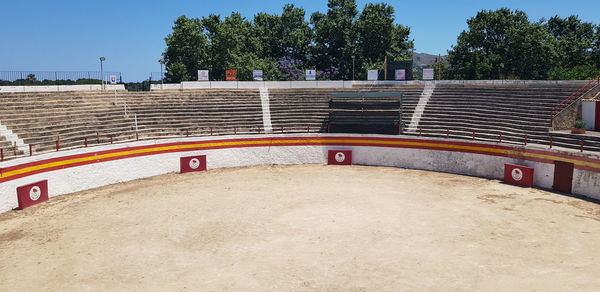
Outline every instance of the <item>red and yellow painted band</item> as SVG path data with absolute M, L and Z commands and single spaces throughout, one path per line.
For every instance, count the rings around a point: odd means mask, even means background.
M 343 146 L 357 146 L 407 148 L 461 152 L 507 157 L 547 163 L 557 161 L 572 162 L 576 168 L 600 172 L 600 159 L 595 159 L 546 151 L 510 147 L 466 142 L 449 142 L 445 141 L 395 138 L 363 137 L 262 137 L 264 138 L 232 139 L 203 141 L 181 142 L 131 147 L 72 155 L 16 165 L 0 169 L 0 183 L 11 180 L 31 175 L 54 170 L 121 159 L 167 153 L 233 148 L 285 146 L 308 146 L 312 145 Z

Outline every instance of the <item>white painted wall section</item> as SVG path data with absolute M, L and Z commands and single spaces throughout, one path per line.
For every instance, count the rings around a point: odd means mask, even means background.
M 586 124 L 586 129 L 589 130 L 594 130 L 595 126 L 596 116 L 596 106 L 597 106 L 596 102 L 582 102 L 582 112 L 583 120 Z
M 418 103 L 413 113 L 410 124 L 408 126 L 407 132 L 412 133 L 416 132 L 419 126 L 419 123 L 423 113 L 432 95 L 435 90 L 436 84 L 434 83 L 427 83 L 425 86 Z
M 260 91 L 260 95 L 262 108 L 263 122 L 263 126 L 264 132 L 268 134 L 273 132 L 271 117 L 270 108 L 270 103 L 269 92 L 268 88 L 260 88 L 259 91 Z

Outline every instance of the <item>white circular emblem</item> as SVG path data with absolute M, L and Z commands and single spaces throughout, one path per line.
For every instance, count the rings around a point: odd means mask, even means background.
M 198 169 L 200 167 L 200 163 L 199 159 L 195 158 L 194 158 L 189 161 L 189 167 L 192 169 Z
M 335 160 L 339 163 L 341 163 L 345 161 L 346 157 L 344 153 L 340 152 L 339 152 L 335 154 Z
M 41 194 L 41 189 L 37 186 L 35 186 L 31 188 L 29 194 L 30 198 L 32 201 L 36 201 L 40 198 Z
M 516 181 L 521 181 L 523 178 L 523 173 L 521 169 L 516 168 L 514 169 L 513 169 L 511 174 L 513 179 Z

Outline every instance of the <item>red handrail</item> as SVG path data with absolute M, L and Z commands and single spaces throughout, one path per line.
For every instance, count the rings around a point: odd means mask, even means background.
M 554 107 L 551 109 L 550 113 L 553 118 L 555 116 L 566 107 L 571 104 L 574 100 L 576 100 L 591 89 L 598 84 L 600 84 L 600 76 L 592 80 L 579 89 L 569 97 L 566 99 L 562 101 Z

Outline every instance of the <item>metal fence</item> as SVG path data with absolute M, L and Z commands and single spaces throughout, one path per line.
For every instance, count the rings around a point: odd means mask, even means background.
M 103 72 L 103 74 L 100 71 L 0 71 L 0 82 L 14 82 L 18 83 L 22 82 L 26 82 L 34 84 L 37 83 L 64 81 L 81 82 L 78 84 L 85 84 L 86 81 L 91 81 L 95 80 L 99 83 L 100 80 L 108 81 L 110 75 L 116 75 L 118 81 L 122 81 L 122 77 L 121 72 Z M 101 77 L 104 75 L 104 78 Z

